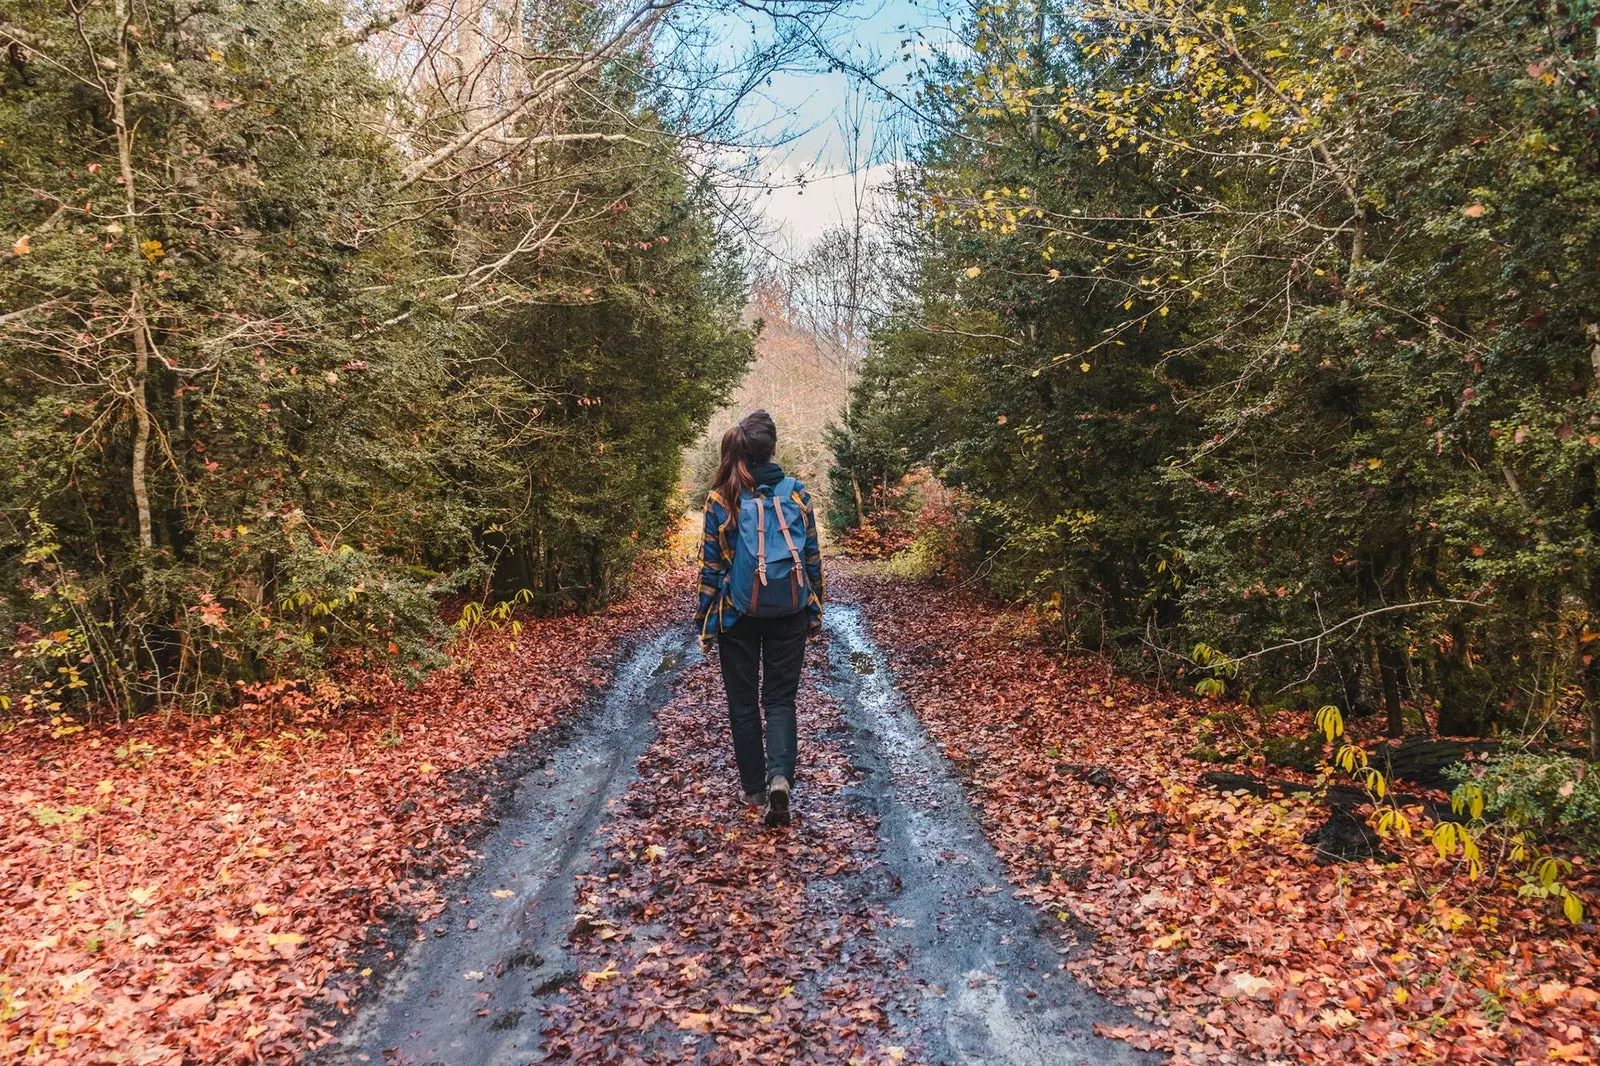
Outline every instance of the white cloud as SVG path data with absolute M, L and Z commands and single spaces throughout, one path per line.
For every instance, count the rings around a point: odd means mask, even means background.
M 828 228 L 849 223 L 855 216 L 859 194 L 862 214 L 871 217 L 873 204 L 884 195 L 881 188 L 891 177 L 891 167 L 886 163 L 863 168 L 854 174 L 848 171 L 812 174 L 802 183 L 794 173 L 781 168 L 770 176 L 772 187 L 755 194 L 754 207 L 772 230 L 779 245 L 797 253 L 812 243 Z

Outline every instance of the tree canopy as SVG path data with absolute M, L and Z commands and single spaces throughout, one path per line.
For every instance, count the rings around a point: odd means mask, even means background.
M 733 386 L 751 353 L 740 273 L 715 228 L 710 198 L 636 62 L 663 9 L 649 5 L 616 18 L 476 5 L 477 20 L 443 24 L 420 8 L 357 26 L 347 6 L 320 0 L 273 4 L 98 1 L 81 5 L 0 4 L 0 196 L 8 229 L 0 253 L 0 357 L 3 361 L 0 587 L 31 678 L 30 705 L 52 709 L 80 696 L 129 711 L 174 698 L 204 705 L 232 683 L 308 675 L 341 655 L 413 676 L 437 660 L 438 596 L 455 590 L 530 591 L 543 605 L 598 603 L 624 586 L 631 560 L 666 528 L 678 454 Z
M 1547 731 L 1560 711 L 1596 698 L 1596 458 L 1600 451 L 1600 327 L 1594 319 L 1600 230 L 1593 11 L 1588 4 L 1294 4 L 1122 0 L 1088 5 L 986 3 L 968 26 L 968 52 L 932 69 L 922 97 L 933 121 L 904 191 L 915 290 L 878 336 L 844 429 L 848 473 L 880 484 L 924 463 L 969 493 L 999 589 L 1037 599 L 1078 641 L 1127 649 L 1149 665 L 1271 704 L 1385 709 L 1397 734 L 1417 707 L 1443 732 Z

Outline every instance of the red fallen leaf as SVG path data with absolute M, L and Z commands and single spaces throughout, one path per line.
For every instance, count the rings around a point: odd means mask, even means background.
M 212 1000 L 212 996 L 206 992 L 182 998 L 169 1005 L 167 1009 L 168 1015 L 174 1019 L 186 1021 L 197 1017 L 206 1011 Z
M 801 747 L 806 753 L 806 786 L 794 829 L 778 836 L 761 828 L 757 812 L 738 806 L 727 747 L 725 703 L 716 667 L 703 663 L 681 673 L 673 699 L 656 714 L 657 737 L 637 764 L 637 778 L 609 813 L 600 836 L 600 872 L 579 876 L 576 896 L 583 923 L 574 941 L 580 973 L 626 973 L 626 980 L 582 981 L 568 1002 L 547 1006 L 543 1032 L 571 1049 L 575 1060 L 618 1063 L 680 1061 L 685 1033 L 716 1033 L 720 1055 L 706 1062 L 894 1062 L 907 1043 L 890 1028 L 887 1006 L 904 979 L 898 968 L 861 961 L 893 954 L 876 936 L 883 919 L 874 903 L 839 912 L 809 903 L 815 886 L 861 869 L 877 850 L 876 826 L 844 793 L 851 779 L 841 706 L 813 683 L 824 671 L 816 648 L 800 693 Z M 809 1053 L 796 1054 L 799 1035 L 809 1035 Z
M 7 987 L 21 1011 L 0 1017 L 0 1060 L 19 1060 L 49 1011 L 52 1044 L 28 1060 L 42 1066 L 102 1066 L 129 1061 L 128 1048 L 148 1049 L 150 1062 L 295 1061 L 321 1039 L 315 1027 L 323 1004 L 336 1009 L 366 977 L 354 955 L 380 914 L 393 907 L 424 913 L 439 906 L 431 877 L 463 870 L 469 860 L 465 834 L 486 811 L 483 779 L 471 778 L 515 746 L 544 744 L 607 676 L 609 657 L 624 637 L 686 613 L 692 575 L 679 575 L 677 586 L 645 580 L 631 602 L 595 615 L 525 620 L 519 639 L 496 633 L 454 650 L 456 664 L 411 690 L 379 672 L 339 666 L 325 691 L 283 682 L 241 691 L 239 711 L 214 720 L 176 717 L 167 729 L 158 715 L 60 739 L 24 720 L 6 736 L 0 782 L 0 884 L 7 885 L 7 906 L 0 909 L 0 944 L 7 944 L 6 972 L 28 974 L 27 984 Z M 42 826 L 31 811 L 70 811 L 75 805 L 93 810 L 77 820 Z M 117 843 L 99 850 L 80 846 L 84 829 Z M 398 745 L 383 740 L 392 720 L 402 727 Z M 430 763 L 446 773 L 424 775 L 416 769 Z M 43 868 L 36 859 L 44 853 L 60 856 Z M 123 923 L 126 935 L 105 935 Z
M 1578 1037 L 1594 1032 L 1600 969 L 1591 932 L 1576 933 L 1512 894 L 1454 881 L 1419 848 L 1412 856 L 1442 908 L 1423 906 L 1403 872 L 1373 864 L 1311 865 L 1301 838 L 1323 815 L 1290 796 L 1269 801 L 1195 788 L 1206 765 L 1188 753 L 1216 747 L 1216 737 L 1201 736 L 1202 710 L 1189 700 L 1118 678 L 1115 708 L 1103 706 L 1110 665 L 1085 653 L 1068 659 L 1039 639 L 1035 619 L 967 592 L 835 573 L 831 591 L 858 599 L 908 701 L 937 745 L 969 778 L 984 827 L 1023 897 L 1051 916 L 1082 919 L 1095 934 L 1068 969 L 1112 998 L 1155 1018 L 1153 1038 L 1132 1027 L 1097 1027 L 1100 1034 L 1170 1049 L 1178 1061 L 1198 1063 L 1257 1061 L 1499 1064 L 1581 1052 Z M 1267 720 L 1241 714 L 1236 727 L 1251 740 L 1220 753 L 1239 758 L 1269 737 L 1304 735 L 1305 717 L 1284 713 Z M 1238 973 L 1272 982 L 1260 997 L 1236 994 L 1219 1006 L 1221 986 Z M 1486 991 L 1506 1007 L 1506 1024 L 1487 1027 L 1480 1011 Z M 1574 889 L 1589 898 L 1600 892 L 1600 871 L 1583 866 Z M 1394 996 L 1396 984 L 1447 972 L 1449 976 Z M 1450 966 L 1473 958 L 1472 974 L 1456 978 Z M 1274 768 L 1273 775 L 1308 783 L 1310 778 Z M 1108 789 L 1089 783 L 1099 770 Z
M 1096 1035 L 1107 1038 L 1124 1040 L 1136 1048 L 1148 1051 L 1158 1050 L 1170 1046 L 1157 1033 L 1131 1025 L 1121 1026 L 1111 1026 L 1101 1023 L 1096 1023 L 1093 1028 Z

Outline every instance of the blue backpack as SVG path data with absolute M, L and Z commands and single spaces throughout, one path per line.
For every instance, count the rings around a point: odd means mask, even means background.
M 806 539 L 805 521 L 802 507 L 792 498 L 799 482 L 786 476 L 768 494 L 741 493 L 730 588 L 734 606 L 741 614 L 757 617 L 790 616 L 804 609 L 807 601 L 805 569 L 802 554 Z

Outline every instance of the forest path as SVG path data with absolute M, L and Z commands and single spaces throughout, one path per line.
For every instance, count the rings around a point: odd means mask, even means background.
M 793 830 L 767 830 L 737 800 L 719 678 L 681 628 L 640 648 L 621 672 L 600 709 L 550 762 L 524 779 L 512 809 L 481 846 L 483 866 L 414 946 L 381 993 L 322 1060 L 332 1066 L 511 1066 L 553 1060 L 593 1063 L 922 1063 L 1045 1066 L 1155 1061 L 1124 1044 L 1092 1036 L 1095 1022 L 1125 1023 L 1129 1018 L 1062 970 L 1074 933 L 1013 898 L 1003 865 L 984 837 L 960 781 L 915 720 L 857 607 L 830 604 L 826 637 L 811 647 L 801 701 L 801 759 Z
M 528 1063 L 537 1053 L 536 1010 L 528 995 L 554 992 L 573 975 L 566 951 L 573 907 L 573 876 L 592 860 L 591 838 L 606 809 L 626 788 L 635 762 L 652 737 L 651 711 L 667 696 L 672 677 L 689 656 L 700 656 L 690 634 L 676 629 L 641 645 L 618 669 L 602 702 L 567 743 L 524 777 L 502 818 L 479 845 L 480 867 L 465 883 L 452 887 L 449 908 L 424 926 L 398 967 L 387 978 L 378 996 L 316 1061 L 332 1066 L 373 1063 L 467 1066 Z
M 854 765 L 865 774 L 853 792 L 878 813 L 882 859 L 900 889 L 888 900 L 896 936 L 924 993 L 914 1015 L 930 1062 L 1040 1066 L 1153 1062 L 1157 1058 L 1092 1034 L 1096 1023 L 1125 1024 L 1130 1018 L 1060 968 L 1078 933 L 1013 898 L 1004 864 L 985 838 L 963 786 L 896 687 L 887 660 L 872 641 L 865 615 L 854 604 L 829 607 L 831 683 L 854 730 Z

